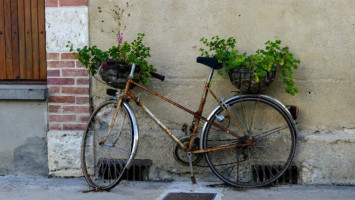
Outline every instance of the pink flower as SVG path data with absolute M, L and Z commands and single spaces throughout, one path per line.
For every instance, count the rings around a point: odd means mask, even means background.
M 109 67 L 107 63 L 108 62 L 104 62 L 102 65 L 102 68 L 105 70 L 107 70 Z
M 119 35 L 117 39 L 119 40 L 123 40 L 124 39 L 123 35 Z

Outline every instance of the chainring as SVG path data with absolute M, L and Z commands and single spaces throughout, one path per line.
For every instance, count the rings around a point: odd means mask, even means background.
M 185 166 L 189 166 L 189 160 L 187 155 L 185 151 L 176 143 L 174 144 L 173 153 L 174 159 L 180 164 Z M 203 157 L 203 154 L 199 153 L 197 154 L 192 154 L 192 165 L 195 165 L 201 161 Z M 186 146 L 189 146 L 190 138 L 190 136 L 186 136 L 179 139 L 181 143 L 182 143 Z M 193 147 L 192 145 L 192 150 L 198 150 L 199 148 L 200 140 L 197 136 L 194 140 Z

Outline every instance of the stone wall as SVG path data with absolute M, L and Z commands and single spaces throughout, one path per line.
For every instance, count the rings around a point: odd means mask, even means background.
M 123 20 L 127 26 L 124 35 L 127 40 L 133 39 L 137 33 L 146 33 L 145 41 L 151 48 L 152 57 L 150 61 L 166 78 L 165 82 L 152 80 L 149 87 L 193 110 L 197 110 L 204 82 L 208 74 L 207 68 L 194 62 L 199 54 L 200 38 L 218 35 L 222 37 L 235 36 L 240 51 L 251 53 L 262 47 L 267 40 L 281 39 L 301 62 L 299 69 L 295 74 L 296 84 L 300 89 L 300 93 L 293 97 L 284 93 L 281 78 L 277 79 L 266 93 L 280 100 L 286 104 L 294 104 L 300 108 L 298 125 L 300 134 L 295 162 L 301 170 L 300 182 L 316 184 L 354 184 L 355 174 L 353 168 L 355 161 L 353 157 L 355 144 L 355 124 L 353 114 L 355 110 L 354 67 L 355 42 L 353 37 L 355 29 L 353 12 L 355 5 L 354 0 L 327 0 L 291 1 L 275 0 L 271 1 L 253 0 L 231 1 L 233 0 L 209 1 L 199 0 L 195 1 L 181 0 L 135 0 L 129 1 L 132 7 L 128 12 L 131 16 Z M 135 107 L 135 111 L 144 140 L 140 142 L 138 158 L 151 158 L 153 162 L 152 179 L 164 179 L 164 173 L 170 177 L 178 177 L 177 173 L 189 170 L 174 166 L 173 161 L 163 159 L 172 152 L 165 148 L 172 145 L 165 142 L 164 148 L 154 144 L 165 140 L 163 132 L 141 111 Z M 108 12 L 116 2 L 105 0 L 91 0 L 89 8 L 90 24 L 90 45 L 96 45 L 102 48 L 108 48 L 117 41 L 111 31 L 115 24 L 111 15 L 105 12 L 99 12 L 98 7 Z M 191 123 L 192 117 L 186 114 L 135 88 L 136 94 L 141 93 L 142 102 L 155 113 L 170 128 L 182 136 L 179 131 L 184 123 Z M 226 76 L 215 75 L 212 88 L 218 96 L 225 98 L 231 96 L 234 89 Z M 92 94 L 95 106 L 105 98 L 104 93 L 106 86 L 93 81 Z M 206 108 L 205 116 L 216 104 L 210 101 Z
M 89 72 L 76 60 L 66 47 L 68 40 L 77 48 L 88 44 L 88 0 L 71 1 L 65 0 L 46 0 L 46 21 L 47 43 L 47 82 L 49 90 L 48 113 L 48 122 L 49 132 L 47 133 L 48 147 L 48 156 L 49 176 L 81 176 L 80 163 L 80 145 L 82 133 L 85 128 L 90 113 L 89 96 Z

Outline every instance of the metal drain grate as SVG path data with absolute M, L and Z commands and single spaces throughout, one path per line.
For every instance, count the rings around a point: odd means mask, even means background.
M 258 179 L 259 180 L 263 179 L 264 177 L 269 178 L 271 174 L 275 174 L 279 171 L 280 171 L 282 167 L 278 165 L 256 165 L 254 166 L 253 167 L 253 179 L 256 183 Z M 298 168 L 295 166 L 290 166 L 285 172 L 284 174 L 277 179 L 274 183 L 276 185 L 296 184 L 298 184 L 298 180 L 299 172 Z
M 127 172 L 123 180 L 134 181 L 148 181 L 149 179 L 148 175 L 149 173 L 149 168 L 152 164 L 152 161 L 148 159 L 135 159 L 131 167 Z M 121 173 L 126 163 L 126 160 L 118 159 L 112 159 L 102 158 L 97 162 L 99 162 L 98 166 L 100 166 L 99 169 L 99 177 L 105 179 L 109 177 L 114 179 L 117 175 Z
M 215 198 L 216 194 L 217 193 L 169 193 L 162 199 L 165 200 L 213 200 Z

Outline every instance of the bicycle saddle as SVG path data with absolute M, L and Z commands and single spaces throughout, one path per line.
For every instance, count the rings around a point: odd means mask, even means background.
M 204 57 L 197 57 L 197 63 L 200 63 L 210 67 L 214 69 L 220 69 L 224 66 L 221 63 L 220 64 L 216 58 Z

